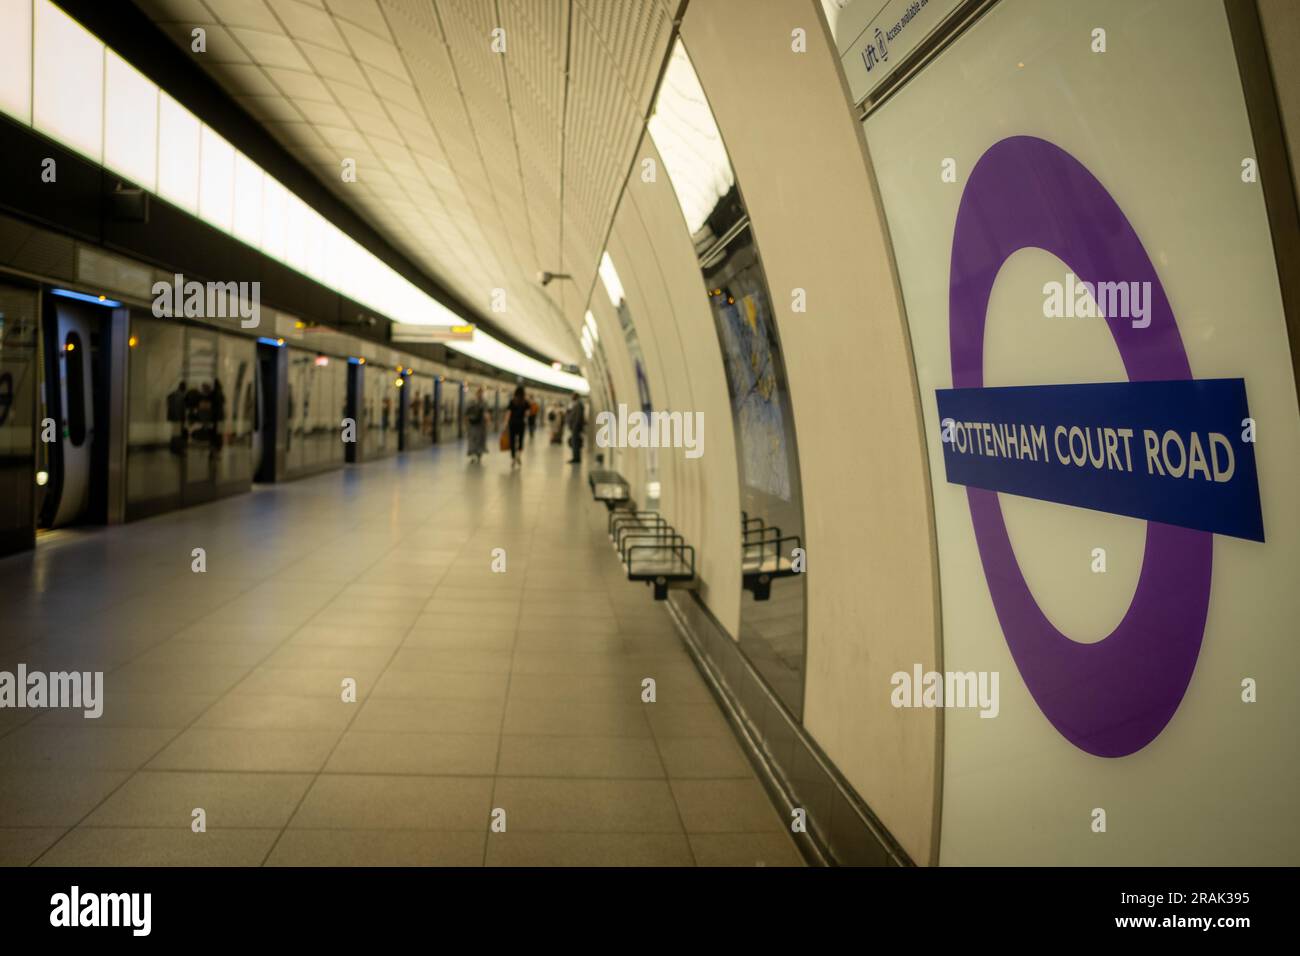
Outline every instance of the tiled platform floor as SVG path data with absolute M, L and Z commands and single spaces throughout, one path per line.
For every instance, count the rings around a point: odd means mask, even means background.
M 78 712 L 0 709 L 0 865 L 288 864 L 293 865 L 800 865 L 799 855 L 664 613 L 644 586 L 626 582 L 605 534 L 605 511 L 588 496 L 584 470 L 564 464 L 560 447 L 530 448 L 518 473 L 495 451 L 479 468 L 467 463 L 459 446 L 446 445 L 119 527 L 50 535 L 32 553 L 0 560 L 0 669 L 104 670 L 105 716 L 89 721 Z M 657 703 L 640 702 L 644 677 L 657 680 Z M 489 832 L 493 808 L 506 811 L 506 833 Z M 206 549 L 206 573 L 192 572 L 192 548 Z M 191 832 L 193 809 L 206 811 L 207 833 Z M 494 548 L 506 549 L 506 573 L 491 571 Z M 342 701 L 343 679 L 356 679 L 357 702 Z

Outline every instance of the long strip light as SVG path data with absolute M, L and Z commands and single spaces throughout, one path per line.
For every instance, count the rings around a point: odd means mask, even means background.
M 434 325 L 462 325 L 467 321 L 388 266 L 225 140 L 49 0 L 0 0 L 0 111 L 8 115 L 283 264 L 397 322 Z M 589 392 L 584 377 L 559 371 L 476 329 L 472 342 L 446 341 L 447 347 L 502 370 L 570 391 Z

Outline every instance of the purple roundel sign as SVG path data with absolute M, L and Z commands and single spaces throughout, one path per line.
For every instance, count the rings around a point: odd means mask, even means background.
M 967 486 L 972 524 L 992 601 L 1013 658 L 1033 698 L 1052 725 L 1076 747 L 1100 757 L 1122 757 L 1143 748 L 1162 732 L 1183 699 L 1197 660 L 1207 616 L 1212 570 L 1212 533 L 1148 520 L 1142 567 L 1133 600 L 1115 630 L 1096 644 L 1076 643 L 1055 627 L 1039 607 L 1025 580 L 1010 540 L 996 491 Z M 1014 136 L 990 146 L 974 167 L 959 204 L 952 247 L 949 299 L 951 364 L 954 388 L 982 388 L 984 330 L 990 293 L 1003 263 L 1021 248 L 1040 248 L 1058 257 L 1082 280 L 1097 282 L 1119 277 L 1151 283 L 1150 326 L 1136 329 L 1124 318 L 1106 317 L 1130 381 L 1188 380 L 1192 375 L 1176 322 L 1158 276 L 1138 236 L 1111 195 L 1077 159 L 1053 144 L 1035 137 Z

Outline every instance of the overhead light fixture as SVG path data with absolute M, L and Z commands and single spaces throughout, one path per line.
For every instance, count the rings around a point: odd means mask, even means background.
M 177 102 L 153 82 L 125 65 L 109 46 L 45 0 L 34 8 L 50 16 L 58 37 L 73 35 L 85 55 L 72 58 L 78 63 L 104 62 L 102 97 L 92 95 L 60 107 L 58 129 L 39 124 L 42 133 L 79 152 L 115 177 L 109 212 L 121 219 L 147 221 L 152 197 L 161 198 L 286 267 L 359 304 L 355 322 L 371 329 L 380 324 L 379 315 L 390 321 L 441 326 L 463 326 L 466 319 L 375 255 Z M 588 392 L 588 385 L 581 377 L 551 369 L 548 364 L 479 332 L 472 342 L 450 341 L 448 348 L 500 370 L 568 391 Z M 50 43 L 44 27 L 34 32 L 13 31 L 16 48 L 5 52 L 25 54 Z M 156 115 L 157 123 L 116 125 L 104 119 L 111 104 L 130 106 L 130 114 L 143 120 Z M 123 302 L 60 289 L 58 294 L 111 308 L 123 308 Z M 538 274 L 543 284 L 572 275 L 547 272 Z M 151 162 L 160 154 L 172 157 L 168 164 Z M 32 127 L 31 115 L 17 120 Z M 63 123 L 65 109 L 76 118 Z M 305 319 L 306 331 L 316 324 Z M 302 319 L 293 328 L 303 331 Z
M 616 269 L 608 252 L 607 250 L 602 255 L 598 269 L 599 276 L 606 291 L 612 305 L 617 309 L 625 298 L 624 289 Z
M 112 300 L 103 295 L 93 295 L 60 288 L 50 289 L 53 295 L 111 308 L 117 308 L 123 306 L 120 301 Z

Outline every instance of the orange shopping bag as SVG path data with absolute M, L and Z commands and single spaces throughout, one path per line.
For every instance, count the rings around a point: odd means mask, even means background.
M 501 432 L 499 446 L 501 451 L 510 451 L 510 439 L 508 431 L 508 427 Z

